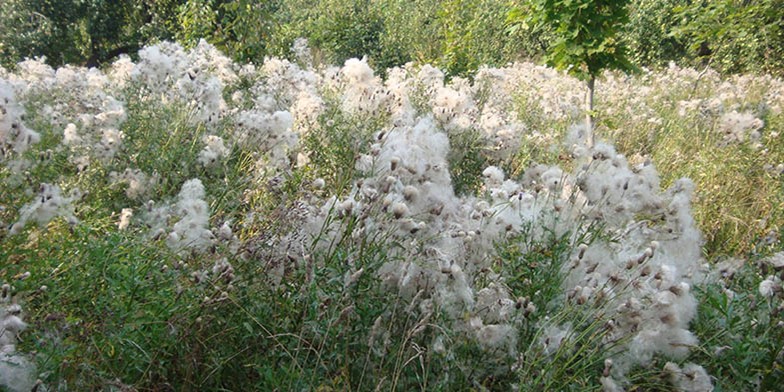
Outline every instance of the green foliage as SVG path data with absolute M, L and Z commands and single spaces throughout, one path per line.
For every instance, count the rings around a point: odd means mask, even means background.
M 105 63 L 121 53 L 133 53 L 150 40 L 171 38 L 175 24 L 172 19 L 178 0 L 151 2 L 136 0 L 113 1 L 105 0 L 78 1 L 74 0 L 9 0 L 0 3 L 0 25 L 5 26 L 0 31 L 0 60 L 5 66 L 10 66 L 26 57 L 46 56 L 50 65 L 79 64 L 94 66 Z
M 784 12 L 784 3 L 780 0 L 744 1 L 736 0 L 705 1 L 674 7 L 673 12 L 683 21 L 671 34 L 686 41 L 692 56 L 703 59 L 714 67 L 726 72 L 740 72 L 758 70 L 766 72 L 780 73 L 784 67 Z
M 629 157 L 640 156 L 650 157 L 660 172 L 664 188 L 683 176 L 695 181 L 694 215 L 706 240 L 705 253 L 711 258 L 722 255 L 740 255 L 755 251 L 758 243 L 771 233 L 780 232 L 784 219 L 784 195 L 781 176 L 771 170 L 784 160 L 784 139 L 778 134 L 784 124 L 784 114 L 766 109 L 765 98 L 769 91 L 776 88 L 761 79 L 746 86 L 742 94 L 725 98 L 721 103 L 724 107 L 743 112 L 751 112 L 765 123 L 760 140 L 746 140 L 740 143 L 727 143 L 722 132 L 722 112 L 716 113 L 689 111 L 681 115 L 673 103 L 692 101 L 707 102 L 721 95 L 723 86 L 739 83 L 742 77 L 721 78 L 716 74 L 702 75 L 692 70 L 679 75 L 678 70 L 673 70 L 672 79 L 681 82 L 659 83 L 652 79 L 641 78 L 635 82 L 650 88 L 652 93 L 648 98 L 635 97 L 630 101 L 620 101 L 607 105 L 617 94 L 610 89 L 599 95 L 597 134 L 603 138 L 615 140 L 617 150 Z M 633 116 L 618 115 L 628 108 L 643 111 L 643 106 L 652 110 L 653 122 L 643 121 Z
M 455 193 L 461 195 L 466 195 L 477 194 L 483 185 L 481 172 L 489 165 L 481 138 L 480 132 L 474 129 L 461 132 L 450 132 L 448 135 L 450 142 L 450 151 L 447 157 L 449 163 L 450 173 Z
M 505 16 L 508 11 L 507 3 L 491 0 L 473 0 L 471 1 L 453 1 L 441 2 L 441 6 L 437 14 L 437 20 L 442 48 L 437 56 L 429 60 L 445 70 L 448 75 L 469 75 L 481 65 L 500 65 L 504 63 L 504 59 L 512 59 L 520 55 L 519 41 L 513 38 L 513 32 L 508 29 L 505 24 Z
M 56 380 L 63 385 L 70 385 L 77 389 L 91 389 L 110 380 L 121 379 L 127 383 L 136 383 L 144 379 L 172 377 L 177 373 L 161 373 L 150 366 L 161 361 L 181 363 L 188 354 L 188 347 L 179 331 L 187 331 L 199 311 L 191 305 L 198 304 L 201 294 L 191 290 L 175 292 L 180 285 L 178 274 L 166 270 L 166 253 L 159 248 L 125 238 L 117 234 L 96 233 L 80 228 L 70 234 L 64 224 L 53 224 L 47 233 L 42 233 L 40 241 L 16 244 L 11 253 L 2 252 L 4 257 L 28 259 L 25 265 L 11 265 L 10 274 L 22 268 L 38 277 L 21 283 L 18 288 L 37 293 L 28 299 L 36 309 L 49 309 L 48 313 L 34 315 L 38 321 L 39 338 L 28 343 L 39 353 L 42 366 L 53 369 L 44 379 L 48 382 Z M 53 289 L 38 290 L 42 284 Z
M 459 74 L 463 74 L 470 70 L 478 67 L 476 60 L 469 52 L 472 49 L 467 45 L 467 41 L 471 39 L 472 32 L 469 27 L 467 21 L 471 13 L 473 13 L 475 5 L 473 1 L 465 2 L 458 0 L 454 1 L 444 1 L 438 12 L 438 22 L 441 27 L 443 38 L 442 61 L 445 69 L 451 73 Z
M 309 155 L 314 177 L 326 180 L 327 184 L 339 194 L 350 189 L 351 183 L 355 178 L 355 164 L 360 155 L 373 140 L 373 135 L 382 130 L 384 122 L 378 119 L 367 119 L 363 120 L 345 114 L 333 105 L 329 111 L 320 118 L 320 126 L 305 136 L 304 142 L 305 150 Z
M 383 23 L 376 8 L 367 0 L 358 0 L 351 2 L 343 2 L 327 3 L 315 19 L 310 35 L 313 45 L 324 50 L 331 55 L 325 56 L 329 62 L 339 64 L 352 57 L 357 58 L 368 56 L 375 58 L 379 49 L 379 41 L 383 31 Z
M 78 62 L 86 57 L 84 52 L 86 44 L 81 26 L 76 26 L 81 10 L 74 4 L 60 3 L 54 3 L 50 1 L 11 0 L 0 3 L 0 13 L 3 27 L 0 31 L 0 41 L 4 44 L 0 49 L 4 65 L 12 65 L 25 57 L 46 56 L 52 64 L 60 64 Z
M 350 57 L 368 56 L 370 62 L 381 72 L 388 67 L 398 66 L 410 61 L 435 64 L 446 70 L 448 75 L 469 75 L 481 64 L 503 64 L 531 52 L 520 48 L 527 43 L 522 32 L 509 30 L 505 18 L 509 6 L 507 2 L 498 0 L 449 1 L 421 0 L 412 1 L 392 0 L 369 1 L 355 0 L 347 2 L 290 0 L 284 3 L 279 12 L 281 24 L 275 30 L 275 44 L 270 49 L 273 54 L 288 55 L 288 50 L 295 37 L 306 37 L 320 53 L 320 61 L 340 64 Z
M 598 2 L 587 0 L 537 0 L 531 2 L 531 13 L 528 18 L 536 30 L 546 25 L 552 28 L 554 38 L 548 47 L 545 59 L 549 65 L 559 69 L 563 69 L 582 79 L 591 79 L 606 69 L 630 70 L 632 66 L 627 57 L 627 50 L 618 33 L 628 20 L 628 0 L 618 0 Z
M 705 367 L 717 380 L 716 390 L 748 390 L 771 391 L 778 389 L 784 379 L 784 333 L 781 328 L 781 304 L 776 302 L 775 297 L 771 299 L 761 296 L 757 291 L 744 295 L 739 294 L 751 288 L 757 288 L 761 282 L 760 271 L 756 263 L 747 262 L 739 266 L 740 260 L 729 260 L 729 265 L 736 264 L 725 272 L 721 280 L 698 288 L 696 293 L 699 300 L 698 317 L 694 325 L 695 331 L 700 338 L 702 349 L 696 356 L 698 360 L 703 361 Z
M 201 38 L 208 37 L 215 30 L 217 16 L 212 4 L 213 0 L 191 0 L 180 6 L 178 14 L 178 22 L 181 26 L 181 30 L 177 36 L 178 41 L 185 43 L 187 45 L 195 45 Z
M 387 35 L 380 12 L 381 8 L 373 2 L 366 0 L 341 1 L 333 0 L 320 1 L 304 0 L 289 0 L 282 3 L 278 13 L 280 22 L 275 29 L 274 44 L 269 48 L 271 53 L 284 56 L 290 56 L 290 48 L 295 39 L 302 37 L 307 38 L 312 46 L 318 50 L 315 60 L 319 63 L 342 64 L 346 59 L 367 56 L 378 66 L 390 66 L 398 61 L 405 61 L 394 45 L 381 45 L 381 37 Z
M 204 38 L 237 60 L 259 62 L 267 55 L 291 57 L 290 47 L 296 38 L 306 37 L 317 50 L 317 63 L 341 63 L 351 57 L 366 56 L 379 71 L 411 61 L 436 64 L 450 75 L 468 76 L 481 64 L 502 65 L 513 60 L 546 58 L 547 63 L 586 78 L 603 69 L 629 70 L 632 66 L 661 66 L 673 61 L 683 64 L 710 61 L 711 66 L 725 72 L 757 71 L 780 74 L 784 68 L 784 36 L 781 0 L 744 1 L 732 0 L 683 2 L 679 1 L 625 0 L 598 3 L 586 0 L 472 0 L 468 1 L 404 0 L 276 0 L 260 2 L 245 0 L 80 1 L 72 0 L 8 0 L 0 3 L 0 62 L 7 67 L 26 57 L 46 56 L 50 64 L 103 64 L 120 53 L 132 53 L 146 43 L 175 37 L 187 47 Z
M 675 0 L 637 0 L 629 3 L 629 22 L 624 26 L 620 36 L 628 43 L 630 59 L 638 66 L 663 66 L 672 61 L 677 61 L 688 58 L 685 45 L 681 40 L 675 37 L 672 33 L 680 25 L 678 16 L 674 8 L 683 1 Z
M 178 8 L 178 16 L 179 26 L 176 38 L 189 47 L 195 45 L 202 38 L 213 44 L 225 53 L 239 61 L 248 62 L 261 62 L 267 53 L 271 35 L 276 23 L 275 14 L 280 6 L 280 1 L 270 1 L 260 2 L 245 0 L 226 1 L 222 0 L 188 0 Z
M 439 37 L 439 25 L 436 21 L 441 8 L 439 2 L 431 0 L 380 0 L 375 3 L 380 10 L 379 14 L 383 17 L 384 29 L 386 33 L 380 36 L 381 58 L 390 60 L 376 61 L 380 65 L 392 66 L 403 64 L 409 61 L 417 61 L 422 63 L 431 62 L 439 56 L 442 49 Z M 393 58 L 397 62 L 392 62 Z

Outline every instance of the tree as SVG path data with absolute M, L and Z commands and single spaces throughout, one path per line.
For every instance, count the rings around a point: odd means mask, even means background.
M 589 146 L 594 145 L 593 126 L 593 104 L 596 78 L 603 70 L 612 69 L 627 71 L 635 69 L 628 58 L 627 50 L 618 34 L 628 20 L 628 11 L 627 6 L 630 0 L 531 0 L 522 11 L 518 9 L 515 13 L 518 17 L 518 22 L 536 31 L 548 28 L 551 40 L 546 50 L 545 60 L 547 64 L 586 81 L 588 89 L 586 97 L 586 121 L 587 131 L 586 140 Z
M 633 0 L 629 7 L 629 20 L 622 33 L 623 38 L 628 44 L 632 61 L 638 65 L 652 66 L 657 67 L 664 66 L 673 61 L 679 62 L 688 58 L 686 45 L 684 41 L 672 33 L 683 19 L 676 14 L 676 6 L 685 3 L 681 0 Z
M 171 38 L 176 27 L 175 11 L 181 0 L 2 0 L 0 4 L 0 51 L 0 60 L 6 65 L 11 65 L 27 57 L 45 56 L 49 65 L 58 66 L 67 63 L 94 66 L 107 62 L 121 53 L 133 53 L 151 40 Z
M 672 35 L 687 42 L 690 52 L 704 63 L 724 72 L 768 72 L 781 75 L 784 69 L 784 0 L 715 0 L 687 2 L 673 8 L 673 13 L 680 24 L 673 29 Z
M 187 46 L 194 46 L 203 38 L 234 59 L 243 62 L 261 62 L 268 53 L 269 46 L 276 23 L 277 13 L 283 2 L 279 0 L 258 1 L 248 0 L 187 0 L 179 7 L 178 14 L 179 27 L 177 34 L 177 40 Z

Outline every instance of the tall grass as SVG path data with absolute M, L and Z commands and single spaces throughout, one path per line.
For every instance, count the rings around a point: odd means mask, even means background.
M 18 152 L 10 133 L 0 133 L 4 154 L 0 163 L 0 282 L 5 283 L 0 323 L 18 314 L 29 324 L 24 332 L 0 335 L 6 347 L 0 365 L 25 358 L 37 365 L 28 381 L 0 386 L 13 391 L 34 386 L 48 390 L 614 390 L 690 390 L 687 371 L 696 362 L 710 374 L 716 390 L 773 390 L 783 380 L 780 294 L 765 298 L 758 288 L 763 277 L 774 273 L 784 206 L 781 80 L 762 77 L 723 79 L 715 74 L 674 68 L 627 77 L 608 74 L 599 83 L 598 134 L 609 142 L 589 151 L 576 140 L 575 119 L 580 118 L 581 84 L 552 70 L 527 64 L 479 71 L 473 80 L 455 78 L 448 82 L 433 68 L 413 66 L 389 71 L 382 81 L 361 61 L 316 69 L 271 59 L 255 68 L 231 63 L 205 44 L 189 52 L 165 43 L 121 76 L 126 59 L 99 75 L 83 69 L 71 69 L 84 84 L 72 90 L 67 77 L 30 62 L 0 73 L 2 91 L 23 105 L 4 104 L 4 118 L 21 121 L 42 136 L 28 151 Z M 74 194 L 69 210 L 13 227 L 25 207 L 46 196 L 42 182 Z M 734 112 L 751 114 L 765 125 L 760 129 L 742 130 L 743 140 L 727 140 L 726 117 Z M 208 134 L 224 140 L 230 152 L 211 164 L 200 161 Z M 175 241 L 178 230 L 207 230 L 204 249 Z M 107 127 L 123 133 L 119 149 L 108 156 L 100 150 Z M 176 229 L 203 200 L 209 221 Z M 199 178 L 206 195 L 189 197 L 182 185 Z M 111 121 L 108 96 L 122 102 L 122 120 Z M 68 123 L 74 123 L 82 143 L 66 143 Z M 691 211 L 688 204 L 686 176 L 697 185 Z M 703 245 L 689 221 L 692 212 L 706 240 Z M 123 208 L 134 211 L 127 224 L 120 224 Z

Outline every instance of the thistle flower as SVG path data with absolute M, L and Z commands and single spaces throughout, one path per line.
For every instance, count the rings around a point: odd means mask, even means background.
M 178 196 L 177 209 L 177 213 L 180 217 L 179 221 L 175 223 L 167 239 L 167 245 L 172 248 L 177 250 L 192 249 L 198 252 L 204 252 L 213 242 L 213 233 L 207 228 L 209 223 L 209 208 L 207 204 L 203 199 L 205 195 L 204 187 L 199 179 L 191 179 L 184 183 Z
M 713 391 L 713 386 L 710 377 L 702 366 L 697 365 L 693 363 L 688 363 L 682 368 L 672 362 L 666 362 L 664 370 L 667 374 L 676 391 L 683 392 L 709 392 Z
M 119 231 L 120 230 L 126 230 L 130 224 L 130 220 L 133 215 L 133 209 L 129 208 L 123 208 L 120 215 L 120 219 L 118 223 L 117 223 Z
M 64 217 L 70 222 L 79 222 L 74 215 L 74 207 L 72 203 L 81 198 L 81 193 L 77 190 L 73 190 L 69 196 L 63 196 L 59 186 L 48 184 L 41 184 L 39 191 L 39 195 L 32 201 L 21 208 L 19 212 L 19 220 L 9 229 L 9 234 L 14 235 L 20 233 L 29 221 L 34 220 L 40 227 L 46 224 L 56 217 L 60 216 Z
M 34 384 L 35 367 L 23 355 L 16 353 L 16 345 L 19 334 L 27 328 L 27 324 L 21 320 L 21 307 L 12 301 L 10 287 L 4 283 L 0 302 L 0 386 L 12 391 L 23 391 L 30 390 Z
M 759 130 L 764 127 L 764 122 L 748 112 L 740 113 L 736 111 L 723 114 L 719 121 L 719 131 L 723 133 L 724 141 L 725 144 L 745 142 L 748 139 L 755 141 L 760 138 Z
M 542 347 L 544 354 L 548 356 L 555 354 L 559 350 L 561 346 L 571 335 L 571 325 L 565 325 L 561 327 L 553 325 L 545 327 L 543 333 L 540 338 L 540 343 Z
M 486 179 L 486 186 L 489 188 L 500 186 L 503 182 L 505 177 L 503 171 L 499 168 L 494 166 L 490 166 L 485 168 L 482 174 Z
M 400 202 L 396 202 L 392 204 L 392 209 L 391 207 L 392 212 L 396 219 L 399 219 L 407 215 L 408 215 L 409 211 L 408 206 L 404 203 Z
M 417 197 L 419 195 L 419 191 L 416 187 L 409 185 L 408 185 L 403 188 L 403 195 L 405 200 L 408 201 L 414 201 Z
M 200 151 L 198 158 L 198 162 L 207 167 L 217 164 L 219 160 L 228 156 L 230 151 L 225 145 L 223 139 L 218 136 L 212 135 L 205 135 L 202 140 L 206 145 L 203 150 Z
M 600 381 L 603 392 L 624 392 L 625 390 L 611 377 L 605 376 L 601 376 Z
M 782 287 L 781 282 L 777 276 L 773 276 L 769 276 L 759 284 L 759 292 L 762 296 L 767 298 L 771 298 L 775 295 L 782 292 Z
M 235 238 L 235 237 L 232 231 L 231 226 L 229 221 L 225 221 L 221 226 L 218 231 L 217 236 L 219 240 L 224 241 L 229 241 Z
M 75 124 L 69 123 L 64 130 L 63 143 L 67 145 L 77 145 L 82 142 L 82 138 L 78 134 L 77 129 Z

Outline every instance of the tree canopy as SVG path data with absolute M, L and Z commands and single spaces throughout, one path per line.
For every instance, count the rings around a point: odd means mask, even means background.
M 691 1 L 665 0 L 611 0 L 598 2 L 587 0 L 275 0 L 265 1 L 227 0 L 5 0 L 0 3 L 0 65 L 10 66 L 27 57 L 46 56 L 49 65 L 76 64 L 93 66 L 108 62 L 119 53 L 134 54 L 141 46 L 161 40 L 175 39 L 187 47 L 204 38 L 239 61 L 260 62 L 266 55 L 289 56 L 295 38 L 306 37 L 317 51 L 316 60 L 339 64 L 349 58 L 368 56 L 370 63 L 380 69 L 414 61 L 432 63 L 445 69 L 449 75 L 470 75 L 480 65 L 500 66 L 512 61 L 543 59 L 549 64 L 586 79 L 603 69 L 629 70 L 634 66 L 662 66 L 671 61 L 684 65 L 709 65 L 722 72 L 763 72 L 784 75 L 784 0 L 739 0 Z

